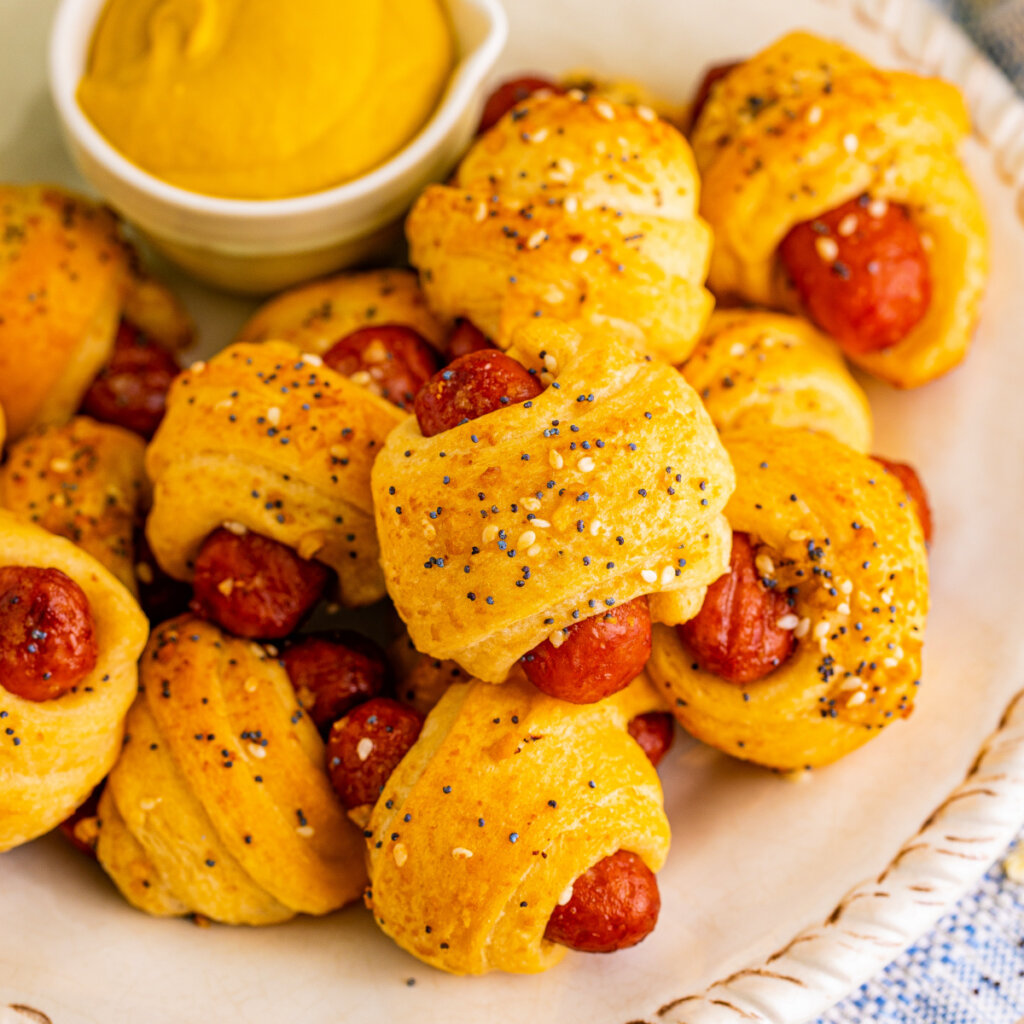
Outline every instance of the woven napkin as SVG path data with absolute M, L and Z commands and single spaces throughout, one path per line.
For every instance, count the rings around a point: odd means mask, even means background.
M 1019 91 L 1024 92 L 1024 0 L 936 0 L 937 5 L 941 7 L 971 35 L 977 45 L 986 52 L 1014 84 Z

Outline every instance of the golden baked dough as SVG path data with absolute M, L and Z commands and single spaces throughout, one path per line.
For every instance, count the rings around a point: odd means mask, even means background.
M 388 648 L 388 658 L 396 679 L 395 693 L 399 699 L 424 714 L 428 714 L 454 682 L 467 682 L 470 678 L 454 661 L 437 659 L 417 651 L 407 633 L 403 633 Z
M 137 265 L 133 263 L 133 277 L 123 300 L 122 313 L 123 317 L 142 330 L 145 335 L 167 350 L 174 351 L 189 347 L 195 339 L 195 326 L 188 313 L 179 301 L 165 286 L 142 273 Z
M 430 307 L 443 318 L 466 317 L 504 349 L 517 326 L 539 315 L 611 325 L 647 352 L 677 363 L 689 355 L 712 308 L 712 298 L 704 288 L 712 235 L 696 212 L 700 189 L 691 151 L 682 136 L 645 107 L 632 108 L 574 91 L 566 95 L 537 95 L 520 105 L 473 145 L 448 186 L 429 186 L 414 205 L 406 224 L 411 261 L 418 269 Z
M 772 563 L 768 570 L 780 591 L 796 586 L 792 613 L 798 643 L 792 656 L 764 679 L 740 686 L 698 668 L 675 630 L 656 626 L 648 674 L 671 694 L 676 719 L 695 737 L 734 756 L 782 770 L 827 764 L 861 745 L 887 725 L 911 712 L 919 679 L 928 599 L 928 569 L 921 526 L 900 481 L 875 461 L 823 435 L 804 430 L 766 429 L 726 434 L 723 439 L 736 471 L 737 487 L 725 510 L 733 529 L 748 533 Z
M 17 438 L 33 425 L 62 424 L 74 413 L 90 384 L 112 353 L 119 319 L 129 309 L 156 340 L 176 348 L 191 339 L 191 323 L 176 301 L 159 285 L 140 276 L 132 248 L 124 241 L 118 220 L 108 208 L 53 186 L 0 185 L 0 400 L 5 406 L 11 438 Z
M 643 751 L 626 730 L 630 717 L 663 706 L 642 678 L 621 693 L 592 705 L 572 705 L 544 695 L 523 681 L 496 688 L 477 681 L 453 684 L 429 717 L 416 744 L 394 771 L 373 811 L 368 830 L 370 885 L 366 899 L 378 923 L 401 947 L 431 965 L 459 974 L 479 974 L 491 970 L 538 972 L 555 965 L 568 950 L 543 938 L 550 914 L 574 880 L 599 861 L 621 849 L 636 852 L 654 872 L 664 865 L 670 832 L 657 775 Z
M 37 430 L 11 446 L 6 464 L 0 470 L 0 506 L 70 540 L 97 559 L 136 596 L 137 592 L 134 568 L 134 530 L 142 521 L 144 509 L 148 504 L 149 489 L 144 470 L 145 443 L 137 435 L 115 426 L 99 423 L 87 417 L 76 417 L 64 426 Z
M 441 349 L 445 336 L 445 328 L 429 311 L 415 274 L 411 270 L 381 269 L 351 274 L 341 274 L 286 291 L 264 305 L 247 321 L 238 334 L 236 341 L 261 342 L 270 339 L 288 341 L 304 351 L 322 355 L 338 340 L 360 328 L 373 325 L 398 324 L 412 327 L 436 348 Z
M 575 89 L 589 94 L 598 95 L 615 103 L 635 107 L 646 107 L 660 118 L 681 129 L 686 121 L 687 105 L 672 102 L 654 93 L 643 82 L 625 78 L 607 78 L 579 69 L 570 72 L 562 77 L 559 83 L 564 90 Z
M 384 595 L 369 486 L 371 463 L 390 431 L 408 417 L 400 409 L 326 367 L 317 355 L 304 355 L 293 344 L 277 342 L 233 344 L 206 363 L 198 363 L 176 379 L 169 394 L 166 415 L 147 451 L 146 466 L 154 488 L 153 506 L 147 524 L 147 536 L 157 562 L 175 579 L 191 579 L 195 557 L 208 534 L 226 523 L 236 524 L 292 547 L 304 558 L 316 558 L 336 571 L 341 603 L 352 606 L 372 603 Z
M 0 689 L 0 852 L 17 846 L 49 831 L 81 804 L 113 765 L 121 746 L 124 718 L 137 690 L 137 661 L 148 636 L 148 623 L 128 591 L 97 560 L 68 541 L 0 509 L 0 566 L 23 566 L 58 569 L 78 584 L 89 600 L 99 657 L 93 670 L 75 690 L 55 699 L 35 703 Z
M 862 194 L 904 205 L 927 245 L 933 295 L 926 315 L 901 342 L 885 350 L 850 356 L 860 366 L 900 387 L 915 387 L 951 369 L 965 357 L 988 274 L 987 232 L 981 203 L 955 152 L 970 125 L 960 92 L 948 83 L 907 73 L 880 71 L 844 47 L 801 31 L 787 35 L 716 82 L 691 137 L 703 184 L 701 212 L 716 234 L 708 284 L 716 295 L 736 295 L 756 304 L 795 310 L 798 303 L 775 254 L 789 229 Z
M 520 656 L 577 619 L 648 593 L 655 621 L 681 622 L 699 609 L 705 586 L 726 570 L 731 535 L 721 511 L 733 487 L 732 470 L 712 424 L 693 390 L 672 367 L 645 359 L 608 329 L 586 338 L 572 328 L 549 319 L 521 328 L 510 353 L 550 385 L 533 401 L 510 406 L 425 439 L 412 417 L 393 432 L 373 468 L 372 484 L 386 585 L 417 649 L 442 660 L 452 658 L 476 678 L 501 682 Z
M 872 422 L 867 397 L 848 371 L 836 344 L 800 318 L 753 310 L 734 309 L 714 312 L 701 343 L 680 370 L 701 397 L 718 431 L 769 426 L 814 429 L 829 435 L 859 451 L 866 451 L 871 445 Z
M 195 913 L 224 923 L 257 925 L 283 921 L 298 913 L 325 914 L 359 897 L 366 879 L 361 837 L 336 800 L 324 769 L 324 748 L 313 722 L 300 710 L 295 693 L 275 651 L 227 635 L 208 622 L 187 615 L 156 628 L 140 664 L 141 693 L 128 714 L 126 743 L 99 802 L 98 859 L 128 901 L 138 908 L 159 917 Z

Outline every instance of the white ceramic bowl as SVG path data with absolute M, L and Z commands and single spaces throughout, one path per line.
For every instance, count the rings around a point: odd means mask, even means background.
M 251 293 L 267 292 L 372 258 L 397 237 L 401 216 L 427 182 L 444 177 L 471 140 L 482 106 L 484 80 L 503 48 L 507 34 L 507 21 L 499 0 L 445 0 L 457 38 L 458 61 L 437 109 L 422 130 L 391 159 L 355 180 L 327 190 L 298 197 L 267 201 L 234 200 L 209 196 L 177 188 L 143 171 L 112 147 L 83 113 L 74 96 L 84 70 L 94 26 L 105 0 L 61 0 L 50 37 L 49 66 L 50 87 L 67 144 L 80 171 L 103 198 L 146 235 L 158 249 L 193 275 L 222 288 Z

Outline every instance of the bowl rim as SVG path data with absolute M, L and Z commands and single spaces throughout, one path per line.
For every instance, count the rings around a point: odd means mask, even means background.
M 443 142 L 473 99 L 477 88 L 497 60 L 508 37 L 508 19 L 500 0 L 456 0 L 462 5 L 473 8 L 484 18 L 486 29 L 478 44 L 461 52 L 441 98 L 426 123 L 400 150 L 365 174 L 331 188 L 297 196 L 258 200 L 213 196 L 174 186 L 133 163 L 107 140 L 80 107 L 75 96 L 95 27 L 107 0 L 60 0 L 51 27 L 48 49 L 48 76 L 51 95 L 64 129 L 107 173 L 138 194 L 188 214 L 215 217 L 223 221 L 268 221 L 285 217 L 297 217 L 360 203 L 414 172 Z M 455 18 L 451 18 L 457 44 L 462 44 Z M 449 13 L 453 0 L 441 0 Z

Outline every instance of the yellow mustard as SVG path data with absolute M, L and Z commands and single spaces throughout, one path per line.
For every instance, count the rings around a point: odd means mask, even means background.
M 455 43 L 441 0 L 108 0 L 95 31 L 86 72 L 78 88 L 78 103 L 102 134 L 130 160 L 162 180 L 199 193 L 235 198 L 270 199 L 310 193 L 354 179 L 389 158 L 419 131 L 439 101 L 453 65 Z

